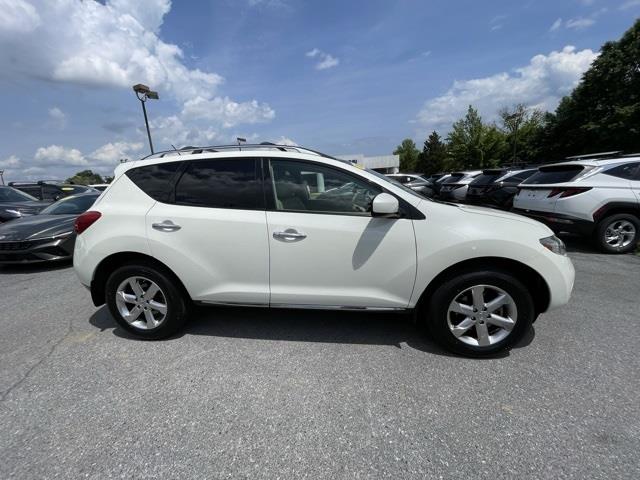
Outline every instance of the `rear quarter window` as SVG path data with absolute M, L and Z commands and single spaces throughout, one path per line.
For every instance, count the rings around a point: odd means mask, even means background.
M 541 167 L 538 172 L 532 175 L 522 183 L 528 185 L 565 183 L 571 181 L 584 171 L 585 167 L 580 165 L 571 165 L 569 166 L 547 167 Z
M 162 202 L 166 203 L 170 201 L 172 194 L 172 180 L 178 169 L 180 162 L 170 162 L 144 166 L 130 169 L 125 173 L 134 184 L 153 199 Z
M 630 180 L 637 179 L 638 177 L 640 162 L 635 162 L 617 166 L 604 172 L 604 174 Z

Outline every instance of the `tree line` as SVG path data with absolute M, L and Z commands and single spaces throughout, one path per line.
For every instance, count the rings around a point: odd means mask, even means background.
M 429 174 L 445 171 L 488 168 L 503 165 L 541 163 L 561 160 L 571 155 L 618 150 L 628 153 L 640 153 L 640 18 L 619 40 L 605 43 L 596 59 L 571 94 L 563 98 L 554 112 L 543 112 L 521 104 L 500 108 L 497 122 L 484 122 L 477 109 L 470 105 L 465 116 L 454 123 L 444 139 L 436 130 L 427 137 L 420 151 L 412 139 L 407 138 L 395 149 L 394 154 L 400 154 L 400 170 Z

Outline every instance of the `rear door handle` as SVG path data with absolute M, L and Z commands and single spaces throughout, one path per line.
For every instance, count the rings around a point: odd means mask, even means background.
M 283 231 L 277 231 L 273 233 L 273 237 L 277 239 L 281 239 L 287 241 L 296 241 L 304 239 L 308 236 L 307 235 L 299 232 L 294 229 L 290 228 Z
M 181 229 L 181 226 L 178 225 L 169 220 L 165 220 L 161 223 L 154 223 L 152 224 L 152 228 L 156 230 L 166 232 L 170 232 L 177 231 Z

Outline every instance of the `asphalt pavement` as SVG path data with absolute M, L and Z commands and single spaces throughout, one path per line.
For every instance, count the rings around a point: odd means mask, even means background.
M 405 315 L 249 309 L 199 309 L 183 335 L 159 343 L 134 340 L 114 324 L 105 307 L 96 309 L 71 268 L 0 268 L 0 478 L 47 478 L 283 478 L 458 478 L 462 479 L 535 478 L 640 479 L 640 308 L 640 257 L 603 255 L 575 247 L 571 253 L 578 274 L 571 304 L 542 316 L 520 345 L 502 357 L 480 361 L 449 355 L 421 337 Z

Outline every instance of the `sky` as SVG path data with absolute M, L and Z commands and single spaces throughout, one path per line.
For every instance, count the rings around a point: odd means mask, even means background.
M 0 166 L 6 180 L 63 179 L 84 168 L 110 175 L 121 158 L 138 159 L 149 153 L 141 107 L 131 87 L 140 82 L 158 91 L 160 99 L 147 102 L 155 150 L 184 146 L 234 143 L 238 135 L 253 142 L 270 141 L 302 145 L 336 155 L 354 154 L 389 155 L 403 138 L 413 138 L 419 146 L 433 129 L 446 136 L 451 125 L 473 103 L 486 121 L 493 121 L 500 108 L 518 103 L 553 111 L 562 96 L 570 93 L 606 41 L 618 39 L 640 15 L 640 0 L 422 0 L 305 1 L 299 0 L 83 0 L 0 0 Z

